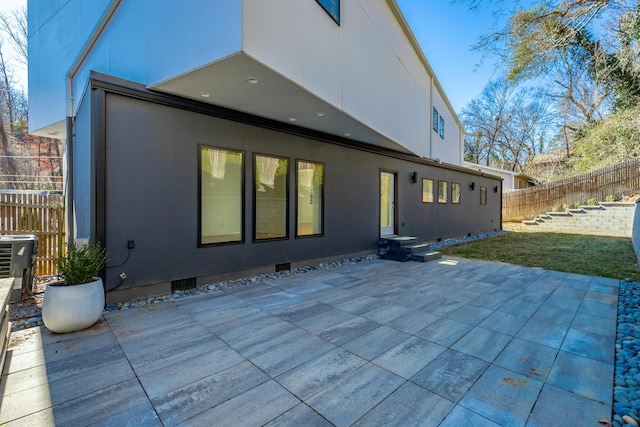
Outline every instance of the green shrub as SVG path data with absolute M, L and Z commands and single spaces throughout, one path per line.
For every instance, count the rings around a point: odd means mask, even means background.
M 87 283 L 93 281 L 93 277 L 97 276 L 104 267 L 106 263 L 106 250 L 101 247 L 99 243 L 95 245 L 88 245 L 78 248 L 72 243 L 67 245 L 67 252 L 65 256 L 60 256 L 57 260 L 58 275 L 66 285 L 75 285 Z
M 598 204 L 598 200 L 596 198 L 592 198 L 588 200 L 587 203 L 590 206 L 597 206 Z
M 616 197 L 613 195 L 608 195 L 607 197 L 606 195 L 605 201 L 608 202 L 614 202 L 616 201 Z

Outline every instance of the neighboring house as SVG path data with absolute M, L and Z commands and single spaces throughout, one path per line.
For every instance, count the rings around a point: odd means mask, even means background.
M 482 165 L 465 161 L 463 165 L 468 168 L 480 172 L 490 174 L 494 176 L 497 176 L 503 179 L 502 191 L 504 192 L 526 188 L 533 185 L 531 179 L 526 175 L 520 172 L 516 172 Z
M 69 0 L 65 1 L 29 0 L 29 108 L 32 133 L 66 140 L 68 160 L 67 203 L 69 239 L 99 241 L 107 247 L 110 262 L 104 277 L 108 289 L 119 285 L 121 271 L 129 276 L 121 288 L 107 297 L 112 300 L 223 279 L 375 252 L 379 235 L 396 234 L 432 239 L 500 229 L 501 198 L 490 189 L 501 186 L 499 178 L 462 168 L 464 130 L 394 0 L 209 0 Z

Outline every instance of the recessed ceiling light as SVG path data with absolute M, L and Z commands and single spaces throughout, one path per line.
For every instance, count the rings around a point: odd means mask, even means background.
M 56 136 L 60 134 L 60 132 L 56 131 L 52 132 L 47 133 L 52 136 Z
M 348 136 L 347 137 L 351 135 L 351 133 L 345 133 L 344 136 Z
M 289 121 L 294 122 L 298 120 L 294 117 L 290 117 L 289 120 Z
M 318 117 L 323 117 L 324 115 L 324 113 L 322 112 L 318 112 L 316 113 Z
M 246 81 L 251 84 L 258 84 L 259 82 L 260 81 L 256 78 L 252 77 L 248 77 L 247 79 L 246 77 Z
M 203 91 L 198 93 L 200 94 L 199 95 L 204 98 L 209 98 L 211 96 L 209 92 Z

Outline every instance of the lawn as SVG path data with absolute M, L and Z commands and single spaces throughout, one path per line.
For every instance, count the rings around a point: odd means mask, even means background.
M 637 259 L 630 239 L 623 238 L 541 232 L 529 232 L 513 231 L 504 235 L 451 247 L 442 248 L 443 255 L 502 262 L 517 265 L 595 276 L 621 279 L 630 278 L 635 281 L 640 281 L 640 271 L 637 266 Z

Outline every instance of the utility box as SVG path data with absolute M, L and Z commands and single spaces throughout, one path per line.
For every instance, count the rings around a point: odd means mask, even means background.
M 0 278 L 14 278 L 14 284 L 9 301 L 15 302 L 22 300 L 22 294 L 31 295 L 34 289 L 33 284 L 35 273 L 38 248 L 38 238 L 34 235 L 4 235 L 0 237 Z

